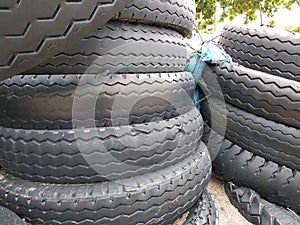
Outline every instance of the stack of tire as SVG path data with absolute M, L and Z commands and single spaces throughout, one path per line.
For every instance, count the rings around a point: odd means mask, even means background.
M 55 1 L 36 5 L 32 2 L 20 1 L 6 8 L 6 12 L 11 14 L 11 18 L 16 17 L 15 12 L 23 12 L 17 18 L 29 19 L 27 14 L 32 11 L 31 17 L 22 35 L 10 34 L 7 43 L 13 43 L 12 39 L 25 38 L 38 23 L 45 22 L 45 27 L 41 26 L 39 31 L 46 31 L 48 22 L 56 25 L 49 28 L 44 43 L 40 43 L 37 56 L 24 49 L 19 49 L 9 62 L 10 69 L 4 71 L 17 71 L 21 73 L 0 83 L 0 156 L 1 171 L 0 186 L 0 204 L 7 207 L 32 224 L 169 224 L 195 205 L 186 224 L 194 224 L 196 220 L 207 220 L 207 224 L 214 224 L 215 210 L 212 200 L 207 192 L 201 196 L 210 177 L 211 171 L 211 162 L 207 148 L 201 141 L 203 130 L 203 119 L 192 103 L 194 91 L 194 83 L 192 75 L 184 71 L 186 60 L 186 50 L 183 37 L 192 32 L 195 6 L 192 0 L 133 0 L 120 11 L 113 9 L 114 18 L 102 26 L 92 22 L 98 9 L 105 6 L 104 2 L 98 3 L 86 19 L 83 14 L 91 7 L 83 1 L 68 1 L 59 4 Z M 66 32 L 61 36 L 56 35 L 62 24 L 66 22 L 63 15 L 69 16 L 75 13 L 80 18 L 77 22 L 72 21 L 68 27 L 78 26 L 75 30 L 79 35 L 82 30 L 95 28 L 93 33 L 89 34 L 68 48 L 62 49 L 54 56 L 50 56 L 73 31 Z M 23 59 L 23 65 L 16 63 L 26 54 L 29 60 Z M 56 48 L 47 57 L 39 52 L 48 52 Z M 8 45 L 6 48 L 18 49 L 21 45 L 17 46 Z M 32 44 L 37 39 L 24 41 Z M 52 44 L 45 45 L 49 39 Z M 33 36 L 41 35 L 33 32 Z
M 211 85 L 210 90 L 213 96 L 222 96 L 225 100 L 226 110 L 219 98 L 211 99 L 203 105 L 203 113 L 210 123 L 211 115 L 214 111 L 218 126 L 212 127 L 214 130 L 213 135 L 216 141 L 221 144 L 221 151 L 213 164 L 214 173 L 218 176 L 237 185 L 254 189 L 258 194 L 271 202 L 300 213 L 300 81 L 300 36 L 289 32 L 277 32 L 271 29 L 255 29 L 230 26 L 226 26 L 221 35 L 219 42 L 233 59 L 234 63 L 225 63 L 216 67 L 211 67 L 205 71 L 206 75 L 214 77 L 218 80 L 222 93 L 216 88 Z M 259 223 L 256 219 L 257 224 L 294 224 L 292 223 L 276 223 L 276 213 L 267 214 L 265 209 L 258 204 L 253 204 L 254 195 L 239 191 L 233 191 L 237 188 L 230 188 L 235 194 L 235 198 L 249 217 L 260 217 L 265 222 Z M 225 138 L 220 137 L 218 133 L 225 129 Z

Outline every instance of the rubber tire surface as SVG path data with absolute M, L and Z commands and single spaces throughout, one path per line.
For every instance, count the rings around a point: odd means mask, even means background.
M 1 225 L 26 225 L 25 221 L 23 221 L 20 217 L 10 210 L 4 207 L 0 206 L 0 217 Z
M 271 202 L 275 203 L 284 207 L 290 208 L 297 212 L 300 212 L 300 198 L 299 194 L 300 172 L 278 164 L 257 155 L 239 146 L 224 138 L 222 144 L 220 153 L 213 163 L 213 170 L 216 175 L 221 177 L 226 181 L 235 183 L 237 185 L 251 188 L 260 194 L 264 198 Z
M 226 126 L 226 138 L 244 148 L 254 153 L 279 164 L 287 166 L 293 169 L 300 170 L 300 130 L 298 129 L 274 122 L 239 109 L 229 104 L 226 105 L 227 109 L 226 110 L 227 112 L 225 116 L 217 100 L 212 104 L 208 105 L 204 103 L 202 108 L 204 113 L 204 118 L 210 117 L 205 113 L 209 111 L 208 107 L 216 113 L 221 112 L 216 120 L 220 122 L 218 127 L 214 128 L 215 131 L 222 130 Z M 222 123 L 227 118 L 227 123 L 226 125 Z
M 1 3 L 0 26 L 1 35 L 0 44 L 1 51 L 0 56 L 0 81 L 23 72 L 41 63 L 50 57 L 55 55 L 69 47 L 102 26 L 132 1 L 128 0 L 113 0 L 109 1 L 89 0 L 83 0 L 79 2 L 76 0 L 66 1 L 68 0 L 55 0 L 51 1 L 43 0 L 22 0 L 20 1 L 14 0 L 12 1 L 6 1 Z
M 204 122 L 204 126 L 202 140 L 206 145 L 209 151 L 212 162 L 216 158 L 220 151 L 221 143 L 223 142 L 223 138 L 216 132 L 212 129 L 205 123 Z
M 187 220 L 182 224 L 185 225 L 218 225 L 218 211 L 214 201 L 211 195 L 205 190 L 202 194 L 200 199 L 190 211 Z
M 115 18 L 117 20 L 124 21 L 128 21 L 153 25 L 153 24 L 169 28 L 176 30 L 182 34 L 182 35 L 187 36 L 191 34 L 193 30 L 195 14 L 195 1 L 193 0 L 132 0 L 132 2 L 125 7 Z
M 173 118 L 188 112 L 191 108 L 193 104 L 186 104 L 193 98 L 194 92 L 194 82 L 193 77 L 190 73 L 184 72 L 179 73 L 132 74 L 102 76 L 94 75 L 37 75 L 39 76 L 29 75 L 16 76 L 0 83 L 0 122 L 1 126 L 21 129 L 70 129 L 77 126 L 82 127 L 90 127 L 94 125 L 98 127 L 116 126 L 132 124 L 137 124 Z
M 234 64 L 225 63 L 215 67 L 210 67 L 211 70 L 204 70 L 206 76 L 215 76 L 217 79 L 222 89 L 225 100 L 229 103 L 247 111 L 271 120 L 288 125 L 293 127 L 300 128 L 300 83 L 295 81 L 283 78 L 265 73 L 250 69 Z M 209 89 L 213 92 L 219 92 L 212 85 Z
M 300 64 L 300 36 L 287 31 L 277 32 L 273 29 L 255 29 L 230 26 L 226 26 L 222 33 L 219 41 L 225 48 L 226 52 L 234 58 L 240 64 L 253 69 L 262 71 L 271 74 L 293 80 L 300 81 L 300 74 L 299 70 Z
M 193 150 L 198 148 L 203 131 L 203 121 L 201 115 L 194 107 L 189 112 L 180 116 L 167 120 L 127 126 L 104 128 L 91 128 L 63 130 L 28 130 L 5 128 L 0 128 L 0 148 L 1 156 L 0 165 L 7 171 L 15 176 L 33 181 L 49 183 L 83 183 L 121 179 L 147 173 L 173 165 L 187 157 L 191 154 Z
M 231 202 L 248 221 L 257 225 L 291 225 L 300 224 L 300 217 L 294 214 L 288 210 L 268 202 L 260 197 L 256 192 L 251 189 L 243 187 L 239 187 L 231 183 L 225 183 L 225 191 Z
M 33 224 L 74 224 L 86 221 L 89 223 L 104 224 L 169 224 L 196 203 L 209 180 L 211 172 L 211 164 L 206 147 L 202 144 L 199 151 L 194 152 L 191 156 L 178 163 L 163 170 L 159 170 L 151 173 L 114 182 L 76 185 L 54 185 L 48 186 L 44 184 L 28 182 L 5 174 L 0 181 L 0 203 L 9 207 L 21 216 L 25 218 Z
M 68 49 L 56 55 L 37 66 L 22 74 L 63 74 L 82 73 L 86 74 L 109 73 L 130 73 L 179 72 L 184 71 L 187 55 L 186 47 L 182 37 L 178 32 L 168 29 L 148 25 L 129 23 L 125 23 L 114 21 L 106 24 L 103 28 L 99 29 L 91 35 L 85 38 Z

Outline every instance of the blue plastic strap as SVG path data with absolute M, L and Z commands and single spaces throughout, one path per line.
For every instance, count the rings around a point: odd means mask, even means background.
M 204 42 L 202 46 L 201 45 L 200 53 L 202 60 L 207 63 L 214 64 L 218 65 L 223 62 L 227 62 L 230 63 L 231 61 L 231 59 L 229 55 L 224 51 L 220 45 L 212 41 L 206 41 L 208 42 Z
M 193 103 L 200 112 L 200 101 L 199 88 L 198 84 L 202 76 L 204 68 L 205 68 L 206 64 L 213 64 L 218 65 L 223 62 L 231 62 L 231 59 L 229 55 L 216 43 L 212 41 L 207 41 L 202 44 L 200 51 L 197 51 L 194 56 L 192 56 L 186 65 L 186 71 L 190 72 L 193 74 L 195 82 L 195 90 Z

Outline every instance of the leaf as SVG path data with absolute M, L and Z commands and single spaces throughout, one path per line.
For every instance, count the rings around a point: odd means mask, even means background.
M 257 14 L 260 10 L 262 17 L 265 15 L 268 17 L 273 17 L 274 15 L 279 9 L 282 6 L 287 9 L 291 9 L 292 5 L 296 4 L 300 7 L 300 0 L 196 0 L 196 5 L 197 17 L 198 21 L 197 26 L 201 29 L 206 29 L 214 24 L 214 14 L 216 14 L 217 8 L 217 4 L 222 11 L 221 11 L 219 22 L 223 22 L 227 19 L 231 20 L 235 19 L 239 15 L 244 16 L 244 23 L 246 24 L 257 19 L 258 19 Z M 275 22 L 271 20 L 271 23 L 267 25 L 271 27 L 275 26 Z

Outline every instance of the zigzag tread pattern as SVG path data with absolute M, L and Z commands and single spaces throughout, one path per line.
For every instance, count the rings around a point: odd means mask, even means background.
M 107 71 L 111 73 L 122 73 L 126 72 L 131 73 L 145 72 L 145 68 L 149 67 L 147 72 L 175 71 L 173 72 L 181 71 L 186 61 L 186 49 L 181 37 L 174 31 L 146 25 L 136 24 L 125 24 L 118 22 L 110 22 L 104 28 L 99 30 L 92 35 L 79 42 L 70 48 L 49 59 L 31 70 L 25 72 L 25 74 L 54 74 L 83 73 L 87 74 L 94 73 L 101 73 Z M 178 64 L 179 68 L 175 68 Z
M 28 160 L 33 157 L 32 163 L 26 163 L 11 161 L 4 159 L 0 160 L 1 164 L 7 173 L 25 180 L 36 182 L 51 183 L 62 184 L 66 183 L 71 184 L 85 183 L 106 182 L 109 180 L 115 180 L 121 178 L 131 177 L 171 166 L 183 160 L 192 154 L 191 149 L 195 149 L 199 142 L 194 134 L 195 141 L 191 141 L 190 143 L 183 146 L 179 146 L 173 150 L 168 150 L 161 154 L 157 154 L 151 157 L 143 157 L 139 160 L 127 160 L 127 162 L 122 164 L 122 168 L 120 171 L 120 162 L 115 158 L 115 162 L 111 162 L 106 165 L 92 164 L 94 165 L 85 165 L 86 163 L 80 154 L 77 156 L 65 157 L 62 155 L 56 157 L 48 156 L 50 157 L 41 156 L 37 161 L 48 160 L 57 160 L 57 163 L 68 163 L 72 160 L 77 160 L 72 164 L 78 164 L 69 166 L 67 165 L 55 166 L 47 164 L 43 165 L 36 164 L 36 158 L 40 156 L 36 154 L 30 154 L 26 155 L 16 154 L 15 155 Z M 143 163 L 143 166 L 133 166 L 139 164 L 139 161 Z M 150 163 L 156 162 L 159 161 L 161 162 L 150 165 Z M 170 141 L 165 142 L 168 144 L 173 143 Z M 15 154 L 9 154 L 13 158 Z M 169 157 L 170 154 L 173 154 L 172 158 Z M 100 157 L 96 154 L 93 154 L 97 157 Z M 185 150 L 189 148 L 189 152 Z M 10 157 L 6 155 L 3 157 Z M 96 171 L 102 171 L 100 173 Z
M 192 0 L 159 0 L 143 1 L 133 0 L 130 4 L 125 7 L 115 18 L 116 20 L 127 21 L 131 21 L 141 23 L 151 24 L 155 24 L 170 28 L 175 29 L 180 32 L 185 36 L 189 35 L 193 29 L 195 13 L 195 2 Z
M 52 224 L 73 223 L 82 224 L 88 221 L 109 224 L 118 224 L 122 223 L 131 224 L 167 224 L 171 222 L 170 217 L 174 220 L 174 212 L 176 212 L 176 217 L 185 211 L 196 202 L 208 181 L 210 174 L 211 167 L 209 158 L 207 156 L 207 150 L 203 148 L 202 153 L 198 152 L 181 162 L 162 170 L 135 177 L 114 182 L 99 183 L 91 185 L 87 184 L 78 185 L 74 186 L 70 185 L 56 185 L 48 186 L 24 181 L 5 175 L 1 182 L 0 188 L 1 202 L 26 218 L 34 224 L 47 222 Z M 22 204 L 23 200 L 30 203 Z M 21 185 L 22 190 L 15 185 Z M 28 214 L 28 210 L 34 213 Z M 151 214 L 155 211 L 156 215 Z
M 246 112 L 231 105 L 227 104 L 227 114 L 225 115 L 218 113 L 221 109 L 216 100 L 215 104 L 210 105 L 212 111 L 213 109 L 218 115 L 217 121 L 218 120 L 226 115 L 227 120 L 226 131 L 226 137 L 230 140 L 244 148 L 275 162 L 279 163 L 279 164 L 288 166 L 294 169 L 299 169 L 300 164 L 299 157 L 299 147 L 300 141 L 299 134 L 300 134 L 299 130 L 294 128 L 283 125 Z M 204 109 L 204 113 L 208 110 Z
M 211 70 L 207 70 L 205 71 L 213 74 L 209 74 L 216 76 L 222 89 L 224 95 L 227 101 L 232 104 L 249 112 L 257 114 L 259 116 L 299 128 L 300 128 L 300 84 L 297 82 L 245 68 L 237 65 L 231 65 L 226 63 L 219 67 L 212 67 Z M 214 92 L 218 91 L 213 86 L 208 88 Z M 222 93 L 218 93 L 219 96 Z
M 113 86 L 119 84 L 125 86 L 131 83 L 139 85 L 144 83 L 153 84 L 153 82 L 157 82 L 161 83 L 168 82 L 171 84 L 172 82 L 189 81 L 193 80 L 191 73 L 185 72 L 178 72 L 176 73 L 154 73 L 146 74 L 142 73 L 138 74 L 110 74 L 106 76 L 97 76 L 97 74 L 92 74 L 95 76 L 79 74 L 75 76 L 73 74 L 55 75 L 21 75 L 15 76 L 0 83 L 1 89 L 5 87 L 6 88 L 13 89 L 14 87 L 18 89 L 23 87 L 30 88 L 48 89 L 54 86 L 59 87 L 63 87 L 68 85 L 81 86 L 88 85 L 93 86 L 97 86 L 104 83 L 109 86 Z
M 118 179 L 123 176 L 127 176 L 137 173 L 141 173 L 163 167 L 171 162 L 176 162 L 182 158 L 182 155 L 187 154 L 193 149 L 197 149 L 203 132 L 203 122 L 201 117 L 197 111 L 194 109 L 188 113 L 167 121 L 153 122 L 146 124 L 123 127 L 119 130 L 116 128 L 108 128 L 106 132 L 102 127 L 99 132 L 88 129 L 84 131 L 76 130 L 41 131 L 19 130 L 3 128 L 0 140 L 0 149 L 3 154 L 1 161 L 2 166 L 9 171 L 14 171 L 13 175 L 24 174 L 22 178 L 28 178 L 32 177 L 35 181 L 60 182 L 67 180 L 70 182 L 82 182 L 90 174 L 95 175 L 94 169 L 104 177 Z
M 61 130 L 57 131 L 53 130 L 28 130 L 5 128 L 3 127 L 1 130 L 1 136 L 6 138 L 21 139 L 25 141 L 33 140 L 38 142 L 49 141 L 54 143 L 59 140 L 69 142 L 76 140 L 74 133 L 76 132 L 76 136 L 79 136 L 82 141 L 87 141 L 95 137 L 99 137 L 104 139 L 111 136 L 117 138 L 121 138 L 123 135 L 133 131 L 143 131 L 143 133 L 148 134 L 152 132 L 153 130 L 160 131 L 163 129 L 175 128 L 173 127 L 179 126 L 178 118 L 174 118 L 164 121 L 157 121 L 149 123 L 132 125 L 124 126 L 120 129 L 112 127 L 104 128 L 92 128 L 83 129 L 65 130 Z M 192 120 L 198 117 L 202 122 L 202 118 L 198 112 L 193 108 L 191 111 L 183 115 L 179 116 L 182 119 L 188 119 Z M 144 128 L 149 126 L 150 124 L 152 129 L 148 130 Z M 40 135 L 31 135 L 34 133 L 38 134 Z M 135 133 L 131 135 L 136 135 Z
M 23 72 L 44 61 L 50 57 L 60 52 L 80 40 L 87 35 L 103 25 L 113 17 L 128 4 L 131 0 L 119 1 L 121 0 L 99 1 L 91 1 L 85 0 L 72 2 L 60 0 L 54 1 L 32 1 L 22 0 L 12 8 L 1 14 L 1 22 L 0 29 L 2 33 L 6 38 L 1 38 L 0 45 L 1 49 L 0 66 L 1 80 Z M 15 20 L 16 16 L 23 19 Z M 12 20 L 15 26 L 10 25 Z
M 8 127 L 30 129 L 34 128 L 43 129 L 47 128 L 52 129 L 63 129 L 72 128 L 72 121 L 86 125 L 95 123 L 100 126 L 123 125 L 127 123 L 134 124 L 144 122 L 149 122 L 153 119 L 167 119 L 188 112 L 191 106 L 185 103 L 193 97 L 194 82 L 190 73 L 155 74 L 138 74 L 116 75 L 108 77 L 99 77 L 63 75 L 37 76 L 18 76 L 10 80 L 0 83 L 0 98 L 3 103 L 0 108 L 1 122 L 3 126 Z M 95 101 L 95 98 L 97 103 L 93 112 L 95 117 L 90 119 L 85 115 L 91 115 L 88 111 L 91 107 L 85 104 Z M 74 99 L 77 105 L 80 104 L 87 107 L 81 107 L 78 113 L 74 117 Z M 126 102 L 132 102 L 136 104 L 131 106 Z
M 282 62 L 278 61 L 276 63 L 281 65 L 275 65 L 274 68 L 270 68 L 271 65 L 274 64 L 274 61 L 268 58 L 264 59 L 264 61 L 261 60 L 263 59 L 259 56 L 251 53 L 244 53 L 231 48 L 227 47 L 226 52 L 227 50 L 228 54 L 233 55 L 237 54 L 240 56 L 235 59 L 239 64 L 243 65 L 248 68 L 254 69 L 260 71 L 270 74 L 285 78 L 290 80 L 294 80 L 298 82 L 300 81 L 299 75 L 298 74 L 294 74 L 289 71 L 292 67 L 296 72 L 298 67 L 296 67 L 292 65 L 288 65 Z
M 134 112 L 128 116 L 126 115 L 127 111 L 124 110 L 124 115 L 112 116 L 112 111 L 106 111 L 101 114 L 100 118 L 94 119 L 87 119 L 83 118 L 66 120 L 62 119 L 68 114 L 60 111 L 56 114 L 56 118 L 46 119 L 29 119 L 25 118 L 23 119 L 10 117 L 8 116 L 4 119 L 0 119 L 1 126 L 9 128 L 20 129 L 35 129 L 39 130 L 48 129 L 56 130 L 80 127 L 106 127 L 130 125 L 146 123 L 153 121 L 166 120 L 174 118 L 187 112 L 191 109 L 192 106 L 176 107 L 168 109 L 164 105 L 159 107 L 156 105 L 152 107 L 143 107 L 149 112 L 153 112 L 155 113 L 144 113 L 141 115 L 134 115 Z M 162 112 L 156 112 L 160 108 Z
M 270 203 L 260 198 L 260 196 L 253 190 L 249 188 L 240 187 L 232 183 L 225 183 L 225 191 L 231 202 L 248 221 L 257 225 L 292 225 L 300 223 L 300 217 L 288 210 L 278 206 Z
M 76 65 L 71 66 L 64 63 L 57 66 L 54 66 L 50 64 L 46 66 L 39 69 L 39 67 L 35 67 L 35 73 L 41 74 L 45 73 L 42 71 L 51 71 L 50 74 L 56 74 L 58 69 L 60 70 L 62 74 L 77 73 L 93 74 L 96 73 L 105 73 L 105 72 L 122 74 L 125 73 L 139 73 L 146 72 L 144 73 L 167 72 L 177 72 L 184 71 L 186 61 L 186 57 L 162 57 L 151 57 L 150 60 L 146 59 L 143 57 L 138 57 L 136 63 L 130 63 L 132 62 L 126 63 L 122 62 L 115 65 L 109 64 L 93 63 L 92 65 L 88 64 L 76 63 Z M 170 62 L 164 62 L 164 59 L 168 60 Z
M 223 45 L 225 46 L 227 52 L 241 64 L 247 67 L 290 79 L 300 81 L 299 67 L 300 65 L 300 39 L 297 35 L 293 35 L 289 33 L 273 33 L 269 30 L 265 31 L 261 30 L 227 26 L 224 30 L 219 41 Z
M 159 26 L 143 24 L 127 22 L 110 21 L 103 27 L 96 30 L 96 31 L 82 39 L 82 44 L 86 41 L 95 42 L 99 42 L 99 39 L 106 39 L 113 42 L 133 40 L 137 41 L 140 40 L 145 40 L 158 42 L 165 43 L 163 42 L 170 43 L 183 43 L 182 40 L 183 38 L 181 34 L 171 29 L 167 29 Z M 148 36 L 144 35 L 141 37 L 138 36 L 138 34 L 148 34 Z M 73 46 L 78 46 L 77 44 Z M 169 39 L 166 37 L 169 36 Z
M 217 225 L 218 223 L 218 210 L 213 199 L 213 198 L 207 190 L 204 190 L 204 191 L 201 196 L 200 199 L 189 212 L 189 213 L 187 220 L 182 224 L 185 225 Z
M 260 194 L 264 198 L 271 202 L 281 205 L 281 206 L 290 208 L 298 212 L 300 211 L 299 196 L 300 189 L 299 185 L 300 179 L 300 172 L 261 157 L 235 144 L 223 137 L 223 142 L 221 147 L 221 151 L 213 163 L 213 170 L 216 175 L 221 177 L 226 181 L 235 183 L 237 185 L 251 188 Z

